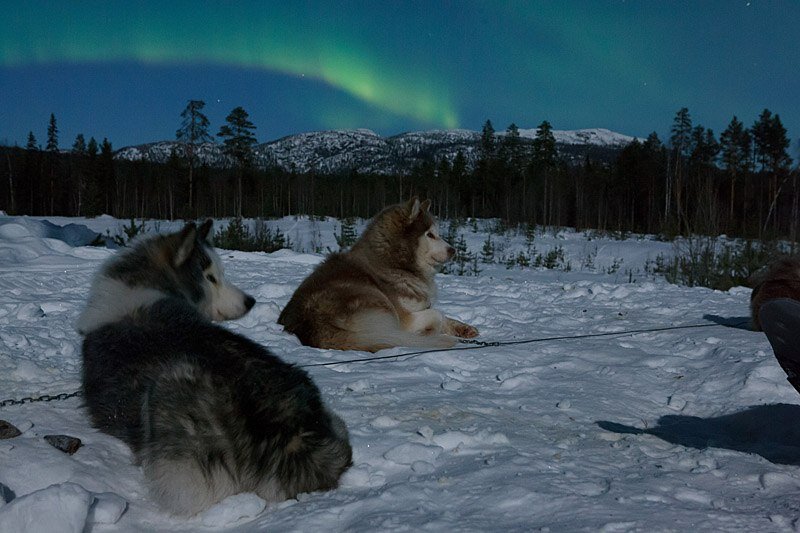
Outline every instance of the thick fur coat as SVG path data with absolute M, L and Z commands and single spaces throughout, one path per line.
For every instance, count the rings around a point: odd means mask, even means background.
M 454 249 L 441 239 L 434 219 L 429 212 L 430 202 L 413 198 L 407 203 L 390 206 L 375 216 L 362 235 L 349 251 L 332 254 L 298 287 L 277 321 L 298 337 L 303 344 L 323 348 L 375 351 L 395 346 L 446 347 L 454 345 L 459 337 L 475 337 L 478 333 L 474 327 L 447 317 L 432 307 L 436 294 L 434 276 L 439 266 L 452 257 Z
M 154 501 L 173 514 L 191 516 L 233 494 L 252 491 L 271 502 L 293 497 L 299 493 L 335 488 L 342 473 L 351 465 L 351 449 L 345 424 L 325 406 L 317 387 L 303 370 L 284 362 L 259 345 L 210 321 L 239 317 L 252 307 L 255 300 L 238 290 L 226 289 L 218 259 L 206 241 L 210 223 L 197 230 L 193 223 L 177 234 L 152 238 L 112 258 L 98 274 L 90 303 L 78 326 L 86 334 L 83 345 L 83 385 L 86 402 L 93 426 L 128 443 L 142 467 Z M 120 286 L 127 292 L 131 306 L 119 301 L 105 302 Z M 103 310 L 114 313 L 113 320 L 101 319 Z

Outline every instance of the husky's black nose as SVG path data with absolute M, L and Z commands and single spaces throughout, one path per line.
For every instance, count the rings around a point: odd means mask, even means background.
M 245 299 L 245 306 L 248 311 L 253 307 L 256 301 L 254 297 L 247 295 Z
M 451 246 L 448 246 L 447 252 L 448 258 L 452 258 L 454 255 L 456 250 Z

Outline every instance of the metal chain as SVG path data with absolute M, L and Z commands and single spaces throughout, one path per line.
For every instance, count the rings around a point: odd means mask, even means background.
M 460 344 L 466 344 L 475 345 L 483 347 L 492 347 L 501 346 L 503 342 L 495 341 L 491 342 L 487 341 L 481 341 L 473 339 L 459 339 Z
M 39 402 L 62 401 L 70 398 L 82 396 L 82 391 L 80 389 L 71 393 L 62 393 L 54 395 L 45 394 L 37 397 L 26 397 L 18 399 L 8 399 L 0 401 L 0 408 L 15 405 L 22 405 L 28 403 Z

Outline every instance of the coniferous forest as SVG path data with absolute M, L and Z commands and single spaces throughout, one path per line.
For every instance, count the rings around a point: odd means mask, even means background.
M 177 121 L 176 140 L 184 145 L 185 157 L 174 155 L 165 163 L 117 160 L 110 140 L 87 139 L 81 134 L 68 144 L 59 139 L 56 117 L 51 115 L 43 147 L 32 131 L 25 147 L 0 147 L 0 209 L 10 214 L 88 216 L 107 214 L 120 218 L 272 217 L 297 214 L 368 217 L 384 206 L 415 194 L 432 199 L 435 213 L 443 218 L 495 217 L 514 222 L 615 231 L 675 235 L 702 234 L 797 241 L 800 192 L 799 173 L 789 153 L 790 141 L 778 115 L 766 109 L 749 125 L 735 115 L 720 135 L 693 121 L 686 107 L 676 112 L 667 140 L 652 132 L 644 142 L 635 141 L 619 151 L 612 160 L 567 161 L 559 156 L 549 122 L 540 123 L 534 141 L 521 139 L 514 123 L 499 136 L 488 119 L 483 126 L 476 164 L 471 167 L 461 152 L 452 160 L 427 160 L 407 175 L 372 175 L 353 172 L 337 175 L 289 172 L 276 168 L 256 168 L 251 162 L 256 128 L 242 107 L 233 109 L 217 133 L 213 135 L 201 101 L 191 99 Z M 198 163 L 194 147 L 217 137 L 232 164 L 227 168 L 214 168 Z

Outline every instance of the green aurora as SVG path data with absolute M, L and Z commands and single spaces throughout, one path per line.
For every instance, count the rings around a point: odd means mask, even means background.
M 114 62 L 134 61 L 149 65 L 209 64 L 260 69 L 296 76 L 320 80 L 382 110 L 446 128 L 456 127 L 460 122 L 446 85 L 441 79 L 425 75 L 425 69 L 401 69 L 382 58 L 381 51 L 358 41 L 350 31 L 341 31 L 332 7 L 303 5 L 304 10 L 318 9 L 310 28 L 308 16 L 299 12 L 299 6 L 267 6 L 260 3 L 187 2 L 122 4 L 110 2 L 27 2 L 6 11 L 8 16 L 0 19 L 0 65 L 10 67 L 32 64 Z
M 213 120 L 221 121 L 232 105 L 245 105 L 267 136 L 279 136 L 313 129 L 370 128 L 389 135 L 414 129 L 479 127 L 489 118 L 499 130 L 513 122 L 523 128 L 533 128 L 546 119 L 557 129 L 602 127 L 643 138 L 655 129 L 664 140 L 676 110 L 688 106 L 695 122 L 721 132 L 734 114 L 749 124 L 766 107 L 779 114 L 794 138 L 799 130 L 800 65 L 795 51 L 800 23 L 800 2 L 785 0 L 391 0 L 279 0 L 194 1 L 0 0 L 0 141 L 24 143 L 29 130 L 41 131 L 52 111 L 68 136 L 91 131 L 123 143 L 165 138 L 175 130 L 170 120 L 191 97 L 206 100 Z

